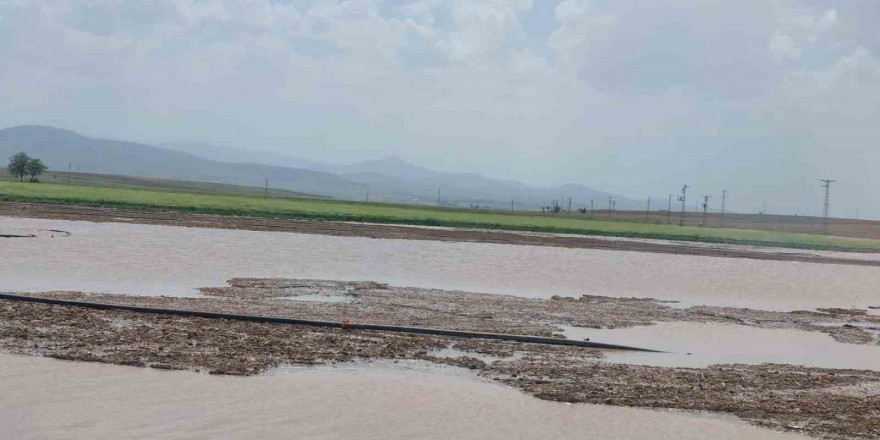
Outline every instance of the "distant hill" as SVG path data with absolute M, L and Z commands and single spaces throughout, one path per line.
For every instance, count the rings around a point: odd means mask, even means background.
M 423 201 L 436 203 L 439 188 L 441 202 L 460 206 L 479 205 L 499 209 L 509 209 L 511 198 L 519 209 L 546 206 L 553 200 L 562 200 L 563 206 L 567 208 L 568 197 L 572 198 L 572 208 L 589 206 L 590 200 L 595 200 L 597 210 L 607 206 L 608 196 L 615 197 L 616 209 L 643 209 L 643 203 L 597 190 L 583 185 L 571 184 L 556 187 L 544 188 L 532 187 L 516 181 L 494 179 L 473 173 L 446 173 L 411 164 L 397 157 L 382 158 L 349 165 L 326 165 L 318 169 L 336 174 L 348 180 L 368 185 L 378 195 L 393 197 L 400 197 L 403 188 L 409 197 Z
M 271 165 L 292 168 L 310 169 L 320 171 L 322 164 L 303 158 L 262 150 L 247 150 L 202 142 L 168 142 L 157 145 L 160 147 L 187 153 L 212 160 L 223 162 L 236 162 L 270 164 Z
M 44 126 L 20 126 L 0 130 L 0 154 L 4 158 L 22 150 L 32 156 L 41 158 L 52 170 L 66 170 L 69 164 L 83 172 L 147 177 L 176 178 L 192 181 L 206 181 L 241 185 L 262 186 L 268 178 L 271 187 L 301 192 L 348 198 L 364 192 L 365 186 L 325 172 L 252 163 L 230 163 L 211 160 L 183 152 L 138 143 L 89 138 L 68 130 Z
M 559 199 L 567 209 L 568 197 L 572 197 L 572 209 L 588 205 L 594 199 L 597 210 L 607 208 L 609 196 L 615 197 L 617 210 L 643 209 L 643 203 L 576 184 L 547 188 L 536 188 L 514 181 L 488 178 L 479 174 L 441 172 L 409 163 L 395 156 L 345 165 L 325 164 L 279 153 L 251 151 L 202 143 L 184 142 L 167 143 L 160 147 L 137 143 L 85 137 L 69 130 L 45 126 L 20 126 L 0 130 L 0 155 L 5 158 L 19 151 L 41 158 L 53 170 L 64 171 L 69 164 L 82 172 L 176 179 L 179 175 L 184 180 L 214 182 L 239 185 L 260 186 L 269 178 L 270 187 L 345 199 L 364 200 L 369 189 L 370 200 L 400 203 L 436 204 L 439 188 L 441 203 L 445 206 L 467 207 L 473 205 L 498 209 L 509 209 L 512 198 L 517 209 L 537 209 Z

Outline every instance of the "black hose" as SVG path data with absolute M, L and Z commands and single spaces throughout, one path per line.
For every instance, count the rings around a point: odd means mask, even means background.
M 135 306 L 88 302 L 47 298 L 12 294 L 0 293 L 0 299 L 7 300 L 105 310 L 120 310 L 144 313 L 215 319 L 223 319 L 252 322 L 286 324 L 348 329 L 385 331 L 470 338 L 505 340 L 528 343 L 585 347 L 590 348 L 662 353 L 661 351 L 613 344 L 535 336 L 477 332 L 420 327 L 353 323 L 298 319 L 293 318 L 271 317 L 185 310 Z

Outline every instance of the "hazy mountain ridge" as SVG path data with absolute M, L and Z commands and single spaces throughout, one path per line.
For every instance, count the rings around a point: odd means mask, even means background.
M 369 191 L 369 200 L 402 203 L 437 204 L 438 196 L 443 206 L 477 206 L 508 210 L 512 199 L 516 209 L 535 209 L 560 199 L 564 208 L 568 208 L 568 197 L 572 197 L 572 209 L 588 206 L 593 199 L 597 209 L 607 208 L 608 196 L 615 197 L 617 209 L 642 209 L 644 203 L 609 194 L 580 184 L 568 184 L 550 188 L 534 188 L 517 181 L 494 179 L 474 173 L 454 173 L 442 172 L 409 163 L 398 157 L 389 157 L 346 165 L 326 164 L 280 153 L 253 151 L 194 142 L 170 142 L 158 147 L 140 143 L 90 138 L 65 129 L 45 126 L 20 126 L 0 130 L 0 154 L 6 157 L 20 151 L 42 158 L 52 170 L 66 170 L 69 163 L 84 172 L 132 175 L 136 176 L 175 178 L 180 175 L 183 179 L 260 186 L 268 179 L 271 187 L 323 195 L 345 199 L 365 200 Z
M 176 178 L 180 176 L 186 180 L 207 181 L 245 185 L 262 186 L 268 178 L 272 187 L 310 193 L 318 193 L 335 197 L 346 198 L 361 192 L 361 185 L 332 174 L 304 169 L 297 169 L 254 163 L 232 163 L 215 161 L 187 153 L 138 143 L 89 138 L 68 130 L 44 126 L 19 126 L 0 130 L 0 155 L 7 157 L 19 151 L 24 151 L 33 156 L 41 158 L 52 170 L 66 170 L 71 163 L 72 170 L 93 173 L 117 174 L 147 177 Z

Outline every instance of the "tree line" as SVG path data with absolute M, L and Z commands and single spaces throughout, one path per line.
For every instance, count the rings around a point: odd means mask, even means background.
M 25 176 L 30 176 L 29 182 L 38 182 L 37 176 L 45 172 L 48 168 L 39 158 L 32 158 L 23 152 L 20 152 L 9 158 L 8 166 L 8 170 L 11 175 L 19 177 L 22 183 Z

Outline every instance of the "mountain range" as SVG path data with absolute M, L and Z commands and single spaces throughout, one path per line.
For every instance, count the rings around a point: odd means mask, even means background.
M 516 209 L 537 209 L 559 199 L 566 208 L 570 196 L 573 207 L 588 206 L 593 199 L 598 207 L 607 207 L 608 197 L 615 197 L 616 209 L 643 209 L 643 203 L 578 184 L 569 184 L 547 188 L 532 187 L 519 182 L 488 178 L 479 174 L 441 172 L 409 163 L 395 156 L 345 165 L 329 164 L 275 152 L 257 152 L 196 142 L 172 142 L 156 146 L 140 143 L 87 137 L 70 130 L 46 126 L 26 125 L 0 130 L 0 155 L 6 158 L 19 151 L 41 158 L 52 170 L 67 170 L 68 166 L 83 172 L 166 178 L 260 186 L 268 179 L 271 187 L 350 200 L 364 200 L 369 192 L 369 200 L 400 203 L 437 204 L 438 194 L 444 206 L 470 207 L 474 205 L 496 209 L 509 209 L 513 199 Z

